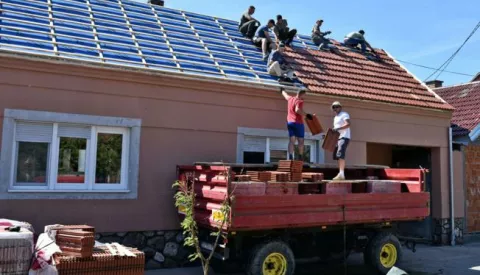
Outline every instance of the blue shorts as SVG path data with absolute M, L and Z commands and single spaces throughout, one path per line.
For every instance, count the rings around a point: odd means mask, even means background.
M 304 124 L 301 123 L 289 122 L 288 121 L 287 125 L 289 136 L 290 137 L 294 136 L 298 138 L 304 138 L 305 128 L 304 129 Z
M 342 159 L 344 160 L 346 155 L 346 151 L 349 144 L 350 139 L 346 138 L 342 138 L 338 140 L 337 145 L 333 153 L 333 159 L 336 160 Z

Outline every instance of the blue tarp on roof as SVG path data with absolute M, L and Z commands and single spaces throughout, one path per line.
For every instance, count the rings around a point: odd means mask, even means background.
M 133 2 L 128 0 L 52 0 L 50 5 L 47 0 L 0 0 L 0 50 L 27 52 L 42 55 L 56 55 L 66 58 L 82 59 L 95 62 L 149 68 L 160 70 L 173 71 L 234 79 L 240 79 L 260 83 L 277 83 L 276 78 L 267 74 L 265 61 L 263 61 L 261 51 L 239 33 L 237 22 L 205 15 L 181 11 L 144 3 Z M 306 45 L 302 38 L 296 38 L 296 44 L 301 47 Z

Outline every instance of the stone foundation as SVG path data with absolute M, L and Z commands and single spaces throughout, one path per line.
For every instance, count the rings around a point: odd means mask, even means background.
M 449 217 L 444 219 L 434 219 L 434 229 L 433 240 L 434 244 L 441 245 L 450 245 L 451 235 L 451 225 Z M 455 235 L 455 244 L 463 244 L 464 240 L 463 235 L 464 237 L 464 229 L 465 227 L 464 222 L 464 218 L 455 218 L 454 221 L 455 225 L 454 229 Z
M 188 260 L 188 256 L 194 251 L 190 248 L 183 247 L 183 242 L 184 238 L 182 232 L 178 231 L 145 231 L 143 232 L 128 232 L 106 233 L 97 233 L 95 237 L 98 242 L 107 243 L 111 243 L 115 242 L 130 247 L 135 247 L 145 253 L 146 263 L 146 269 L 171 268 L 194 265 Z

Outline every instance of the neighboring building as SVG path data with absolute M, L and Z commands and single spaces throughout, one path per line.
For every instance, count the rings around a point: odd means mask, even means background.
M 456 215 L 466 216 L 466 233 L 480 232 L 480 81 L 478 73 L 472 82 L 446 87 L 441 87 L 434 89 L 440 96 L 455 108 L 452 119 L 452 124 L 454 156 L 454 175 L 457 187 L 456 192 L 459 200 L 455 202 Z
M 100 232 L 175 230 L 179 228 L 172 190 L 177 164 L 190 164 L 196 161 L 254 162 L 270 162 L 285 158 L 287 149 L 286 104 L 279 93 L 277 80 L 267 74 L 260 50 L 241 36 L 234 21 L 130 1 L 64 0 L 46 2 L 10 0 L 13 4 L 3 4 L 0 27 L 0 109 L 2 113 L 2 135 L 0 197 L 0 216 L 31 222 L 39 230 L 51 223 L 89 223 Z M 294 64 L 298 77 L 309 90 L 305 108 L 319 116 L 323 125 L 331 126 L 333 117 L 330 104 L 339 99 L 352 118 L 352 138 L 347 157 L 347 164 L 379 164 L 397 167 L 430 168 L 428 187 L 431 192 L 432 218 L 423 223 L 420 235 L 443 242 L 449 233 L 442 226 L 449 223 L 448 132 L 453 108 L 417 79 L 383 50 L 378 50 L 383 60 L 371 61 L 363 55 L 340 46 L 341 55 L 317 51 L 307 36 L 299 35 L 294 42 L 295 51 L 287 51 L 287 57 Z M 309 161 L 317 163 L 334 162 L 321 148 L 321 137 L 306 135 L 306 141 Z

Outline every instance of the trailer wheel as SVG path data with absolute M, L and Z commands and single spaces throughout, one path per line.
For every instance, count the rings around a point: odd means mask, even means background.
M 381 274 L 387 274 L 390 269 L 401 260 L 402 254 L 401 245 L 397 237 L 392 234 L 388 232 L 382 232 L 373 237 L 369 244 L 367 246 L 364 252 L 364 259 L 366 264 L 371 266 Z
M 293 275 L 295 268 L 295 260 L 294 255 L 288 244 L 281 241 L 271 241 L 273 242 L 264 243 L 259 245 L 254 248 L 249 262 L 247 268 L 247 275 Z

